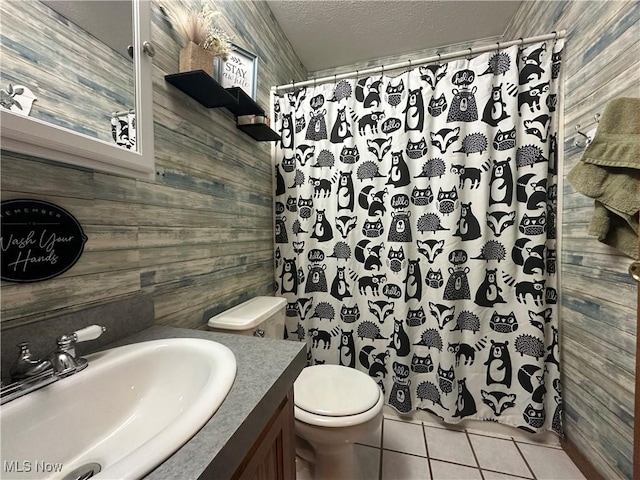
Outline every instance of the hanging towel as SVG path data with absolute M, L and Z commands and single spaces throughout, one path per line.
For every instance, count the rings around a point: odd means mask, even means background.
M 608 103 L 603 114 L 595 137 L 586 150 L 580 162 L 570 171 L 567 178 L 576 190 L 585 195 L 595 199 L 595 207 L 588 231 L 589 235 L 597 236 L 599 241 L 615 248 L 631 258 L 638 259 L 638 212 L 640 208 L 640 98 L 619 98 Z

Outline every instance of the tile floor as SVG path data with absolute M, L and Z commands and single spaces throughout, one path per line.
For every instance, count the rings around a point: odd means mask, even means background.
M 401 418 L 385 410 L 382 428 L 371 438 L 356 445 L 356 453 L 362 473 L 362 480 L 438 480 L 442 479 L 469 480 L 514 480 L 518 479 L 551 480 L 577 480 L 585 478 L 563 450 L 557 440 L 542 444 L 532 440 L 517 430 L 506 429 L 499 432 L 478 430 L 477 423 L 472 427 L 448 426 L 435 422 Z M 310 480 L 309 468 L 304 461 L 297 459 L 297 480 Z

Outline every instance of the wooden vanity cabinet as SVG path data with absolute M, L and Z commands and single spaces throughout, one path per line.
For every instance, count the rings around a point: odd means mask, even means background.
M 291 390 L 284 399 L 254 444 L 246 457 L 233 476 L 232 480 L 292 480 L 296 479 L 295 460 L 295 441 L 293 391 Z

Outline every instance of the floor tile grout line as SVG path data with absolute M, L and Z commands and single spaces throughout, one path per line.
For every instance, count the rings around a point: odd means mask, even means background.
M 402 423 L 416 424 L 421 423 L 425 427 L 429 427 L 443 430 L 461 432 L 467 432 L 471 435 L 475 435 L 480 436 L 505 440 L 512 440 L 520 443 L 554 449 L 559 450 L 563 450 L 561 444 L 547 444 L 540 442 L 536 442 L 532 440 L 525 440 L 505 434 L 486 432 L 479 430 L 469 430 L 457 424 L 443 425 L 428 422 L 413 420 L 404 420 L 398 417 L 390 417 L 384 416 L 385 419 Z M 517 428 L 510 425 L 503 424 L 504 427 L 511 429 Z
M 520 449 L 516 441 L 514 440 L 513 442 L 518 452 L 521 456 L 532 476 L 533 480 L 537 480 L 537 478 L 531 467 L 529 463 Z
M 485 468 L 486 469 L 481 469 L 479 470 L 484 471 L 492 473 L 496 473 L 504 476 L 508 476 L 519 479 L 526 480 L 530 480 L 532 479 L 528 477 L 524 477 L 520 475 L 513 474 L 509 474 L 496 470 Z
M 476 461 L 476 466 L 471 465 L 457 462 L 456 461 L 441 459 L 442 458 L 433 457 L 427 452 L 430 460 L 438 461 L 447 463 L 464 467 L 471 468 L 479 468 L 478 462 L 474 456 L 475 463 Z M 464 435 L 467 440 L 470 444 L 468 437 L 466 436 L 464 431 L 452 430 L 447 430 L 447 431 Z M 425 437 L 429 437 L 426 433 L 426 429 L 425 428 Z M 429 425 L 424 425 L 424 427 L 429 427 Z M 428 439 L 427 441 L 427 447 L 428 445 Z
M 467 433 L 466 428 L 464 432 L 466 438 L 468 442 L 475 460 L 476 464 L 481 476 L 482 480 L 484 480 L 484 475 L 482 471 L 481 467 L 479 463 L 479 460 L 476 454 L 468 432 Z
M 432 460 L 467 468 L 474 468 L 478 470 L 483 480 L 485 479 L 484 471 L 502 474 L 507 474 L 505 472 L 481 467 L 470 437 L 472 435 L 500 440 L 511 441 L 514 445 L 520 456 L 523 460 L 531 476 L 527 477 L 521 475 L 509 474 L 515 478 L 538 480 L 536 476 L 520 448 L 520 444 L 536 446 L 546 448 L 552 450 L 559 450 L 564 451 L 561 445 L 557 445 L 538 443 L 528 440 L 524 440 L 511 436 L 479 431 L 470 431 L 456 426 L 450 427 L 415 421 L 410 421 L 399 418 L 394 418 L 384 417 L 384 419 L 400 423 L 422 426 L 426 452 L 426 457 L 428 464 L 430 476 L 433 478 Z M 476 465 L 476 467 L 446 460 L 432 458 L 429 452 L 426 427 L 429 427 L 453 432 L 464 433 L 471 448 Z M 379 478 L 382 479 L 382 458 L 384 450 L 419 458 L 426 458 L 420 455 L 403 451 L 388 448 L 384 448 L 382 436 L 381 442 L 380 467 Z
M 421 422 L 423 435 L 425 446 L 427 458 L 426 458 L 429 471 L 429 475 L 431 480 L 433 480 L 433 473 L 431 465 L 431 461 L 429 453 L 429 444 L 428 444 L 426 432 L 424 422 Z
M 389 448 L 383 448 L 382 450 L 390 451 L 391 452 L 398 453 L 414 457 L 419 458 L 425 459 L 428 457 L 424 456 L 415 454 L 404 451 L 397 450 Z
M 475 466 L 456 462 L 448 460 L 440 459 L 431 456 L 430 460 L 436 461 L 449 464 L 468 468 L 475 469 L 482 469 L 479 467 Z M 504 472 L 499 472 L 495 471 L 498 473 L 502 473 Z M 483 469 L 486 470 L 491 470 L 489 469 Z M 420 457 L 418 458 L 422 458 L 424 457 Z
M 512 436 L 499 434 L 492 434 L 488 432 L 472 431 L 466 430 L 470 435 L 474 435 L 499 439 L 506 440 L 512 440 L 516 442 L 521 443 L 532 445 L 538 445 L 547 448 L 562 449 L 561 444 L 555 445 L 547 444 L 530 441 L 526 440 L 522 440 Z M 518 428 L 516 427 L 509 427 L 512 428 Z

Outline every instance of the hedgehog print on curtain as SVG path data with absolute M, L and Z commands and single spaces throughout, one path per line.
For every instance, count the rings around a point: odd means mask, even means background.
M 557 164 L 559 139 L 557 131 L 559 72 L 563 43 L 550 41 L 521 48 L 515 47 L 449 63 L 417 67 L 396 77 L 374 76 L 297 90 L 273 97 L 274 125 L 282 137 L 275 150 L 275 202 L 276 294 L 287 299 L 285 337 L 307 343 L 309 364 L 330 363 L 356 368 L 369 374 L 384 392 L 386 403 L 403 413 L 424 409 L 451 423 L 466 419 L 495 421 L 533 432 L 551 430 L 561 435 L 562 404 L 559 377 L 556 257 Z

